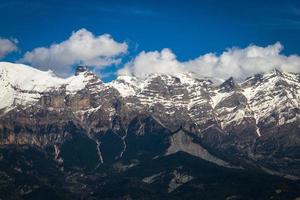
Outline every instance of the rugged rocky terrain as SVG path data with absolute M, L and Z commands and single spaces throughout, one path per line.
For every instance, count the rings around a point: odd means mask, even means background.
M 294 199 L 300 196 L 300 74 L 289 73 L 276 70 L 266 74 L 257 74 L 240 83 L 231 78 L 218 85 L 208 78 L 194 78 L 193 74 L 180 74 L 176 76 L 153 74 L 143 79 L 130 76 L 120 76 L 112 82 L 104 83 L 92 72 L 80 65 L 73 76 L 65 79 L 58 77 L 50 71 L 44 72 L 24 65 L 0 62 L 0 199 L 39 199 L 46 194 L 49 199 L 226 199 Z

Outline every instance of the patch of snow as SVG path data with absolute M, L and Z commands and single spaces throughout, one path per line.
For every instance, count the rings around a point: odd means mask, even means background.
M 100 161 L 99 166 L 101 162 L 102 165 L 104 162 L 100 148 L 100 143 L 101 145 L 100 141 L 96 140 L 95 139 L 97 151 L 97 153 Z
M 261 137 L 260 129 L 257 127 L 256 128 L 256 132 L 259 138 L 260 137 Z
M 218 92 L 218 91 L 214 94 L 216 95 L 211 96 L 212 103 L 212 107 L 215 108 L 218 104 L 218 103 L 222 101 L 222 99 L 224 99 L 229 96 L 232 95 L 233 92 L 228 93 L 224 92 Z
M 126 132 L 125 136 L 121 137 L 123 144 L 124 145 L 122 150 L 119 156 L 119 158 L 122 158 L 123 155 L 126 150 L 127 146 L 126 141 L 127 134 Z
M 85 86 L 86 85 L 84 73 L 81 73 L 76 76 L 72 76 L 66 79 L 66 83 L 68 83 L 66 87 L 66 90 L 72 93 L 73 92 L 75 92 L 83 89 Z
M 137 91 L 136 91 L 139 84 L 136 78 L 131 76 L 119 76 L 117 79 L 109 83 L 108 85 L 110 85 L 119 91 L 120 95 L 124 97 L 133 96 L 135 95 Z
M 54 150 L 55 156 L 54 154 L 54 159 L 60 163 L 64 162 L 63 161 L 63 160 L 60 156 L 59 158 L 60 151 L 59 147 L 56 143 L 54 146 Z

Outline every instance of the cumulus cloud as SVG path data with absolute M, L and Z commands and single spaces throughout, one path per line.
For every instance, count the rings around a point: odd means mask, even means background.
M 220 78 L 227 78 L 231 76 L 238 78 L 245 78 L 252 75 L 256 73 L 267 72 L 272 70 L 276 68 L 283 71 L 294 72 L 300 72 L 300 57 L 296 55 L 286 56 L 282 54 L 283 46 L 278 42 L 274 44 L 264 47 L 260 47 L 255 45 L 251 45 L 243 49 L 235 48 L 231 48 L 224 52 L 220 55 L 211 54 L 207 54 L 199 57 L 195 59 L 184 63 L 184 64 L 188 70 L 200 75 L 202 74 L 208 76 L 217 76 Z
M 202 55 L 195 59 L 183 62 L 181 62 L 176 59 L 176 55 L 169 49 L 164 49 L 160 52 L 156 51 L 152 52 L 142 52 L 130 62 L 126 64 L 124 68 L 118 71 L 118 74 L 127 74 L 134 75 L 138 77 L 144 77 L 152 73 L 164 73 L 174 75 L 183 72 L 190 72 L 199 77 L 212 77 L 226 79 L 232 76 L 238 79 L 243 79 L 256 73 L 267 72 L 276 68 L 283 71 L 294 72 L 300 72 L 300 57 L 297 55 L 286 56 L 282 54 L 283 46 L 278 42 L 274 44 L 264 47 L 260 47 L 255 45 L 251 45 L 243 49 L 237 48 L 232 48 L 228 49 L 219 55 L 212 53 Z
M 120 63 L 121 59 L 120 56 L 127 52 L 128 46 L 125 42 L 120 43 L 114 40 L 111 36 L 107 34 L 96 36 L 92 33 L 85 29 L 81 29 L 77 31 L 72 33 L 70 37 L 66 40 L 62 42 L 57 44 L 53 44 L 49 47 L 42 47 L 36 48 L 29 52 L 26 52 L 24 56 L 20 61 L 21 62 L 30 64 L 41 69 L 49 69 L 49 68 L 62 75 L 66 75 L 70 72 L 71 66 L 78 63 L 99 68 L 103 68 L 110 65 Z
M 169 49 L 164 49 L 160 52 L 158 51 L 146 52 L 142 52 L 133 60 L 125 65 L 125 67 L 119 70 L 117 74 L 129 75 L 133 75 L 139 77 L 144 77 L 148 75 L 153 73 L 170 74 L 170 75 L 175 74 L 180 72 L 184 72 L 183 64 L 179 62 L 176 58 L 176 55 Z
M 18 50 L 17 43 L 18 45 L 18 40 L 14 39 L 9 39 L 1 38 L 0 36 L 0 59 L 5 57 L 6 55 L 10 53 Z

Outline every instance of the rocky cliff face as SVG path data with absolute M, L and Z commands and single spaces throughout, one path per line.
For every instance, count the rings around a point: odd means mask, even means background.
M 74 76 L 64 79 L 57 77 L 51 72 L 42 72 L 27 66 L 5 63 L 0 63 L 0 144 L 3 149 L 24 145 L 36 148 L 50 156 L 62 170 L 79 169 L 97 169 L 109 165 L 121 172 L 140 166 L 151 160 L 163 159 L 182 152 L 213 164 L 233 170 L 257 170 L 275 175 L 283 176 L 293 180 L 300 178 L 300 108 L 300 75 L 275 70 L 267 74 L 257 74 L 240 83 L 231 78 L 218 85 L 207 79 L 196 79 L 190 74 L 179 74 L 175 77 L 161 74 L 154 74 L 142 80 L 135 77 L 121 76 L 111 83 L 104 83 L 93 73 L 83 66 L 78 67 Z M 196 178 L 177 168 L 170 172 L 170 176 L 183 177 L 184 180 L 175 181 L 184 184 Z M 172 192 L 180 186 L 170 179 L 168 192 Z M 157 172 L 156 179 L 167 172 Z

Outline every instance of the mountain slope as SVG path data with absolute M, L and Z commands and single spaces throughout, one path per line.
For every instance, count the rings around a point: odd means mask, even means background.
M 190 190 L 193 183 L 208 186 L 197 179 L 203 175 L 190 165 L 194 162 L 206 163 L 227 170 L 238 171 L 241 175 L 253 172 L 284 177 L 292 180 L 286 190 L 292 192 L 297 188 L 300 175 L 300 111 L 299 107 L 300 97 L 300 75 L 276 70 L 265 74 L 257 74 L 240 83 L 231 78 L 221 84 L 217 84 L 206 78 L 193 78 L 193 74 L 180 74 L 176 76 L 153 74 L 143 79 L 123 75 L 110 83 L 104 83 L 86 67 L 78 66 L 74 76 L 67 78 L 56 77 L 52 72 L 43 72 L 25 65 L 0 62 L 0 69 L 0 148 L 5 152 L 9 149 L 20 149 L 20 160 L 25 154 L 26 162 L 31 162 L 27 151 L 22 151 L 22 147 L 35 148 L 56 164 L 55 169 L 62 172 L 67 189 L 71 195 L 89 195 L 96 190 L 91 184 L 94 174 L 101 173 L 95 176 L 100 185 L 98 189 L 102 191 L 106 188 L 105 184 L 122 184 L 113 182 L 114 176 L 128 176 L 133 187 L 144 193 L 155 195 L 157 184 L 165 188 L 160 197 L 170 197 L 168 193 Z M 156 171 L 139 178 L 135 169 L 142 167 L 145 171 L 151 170 L 146 163 L 153 162 L 155 166 L 162 160 L 178 156 L 182 158 L 176 164 L 177 168 L 170 171 Z M 0 158 L 9 163 L 4 154 L 0 154 Z M 132 169 L 136 175 L 127 175 Z M 82 173 L 84 185 L 79 179 Z M 269 195 L 275 195 L 274 187 Z M 285 179 L 275 178 L 278 183 Z M 228 178 L 237 184 L 237 179 Z M 20 167 L 18 162 L 11 165 Z M 187 173 L 187 169 L 192 170 L 191 174 Z M 292 197 L 296 197 L 298 193 L 293 193 Z M 275 186 L 284 189 L 280 184 Z M 170 167 L 166 161 L 165 167 Z M 192 157 L 193 162 L 187 161 Z M 25 167 L 24 162 L 21 167 Z

